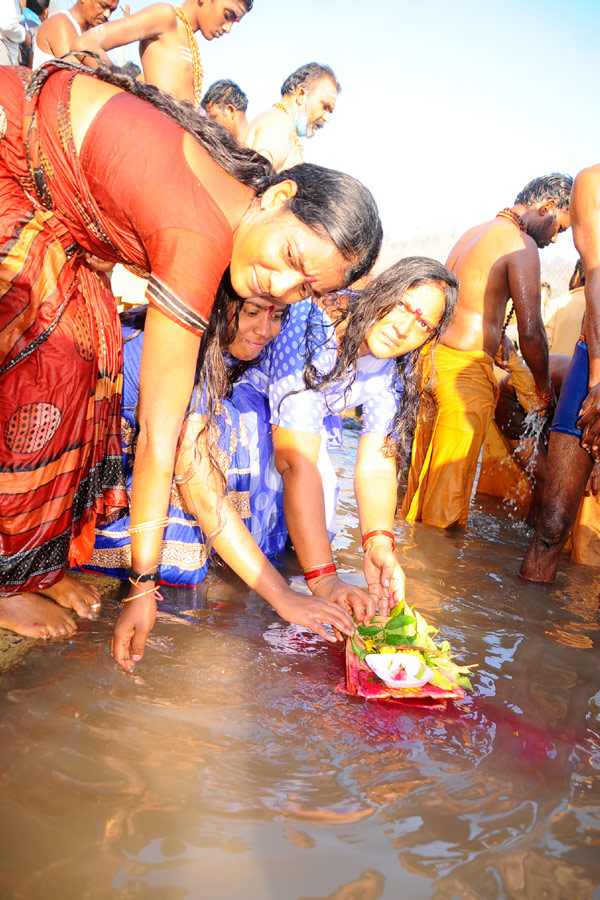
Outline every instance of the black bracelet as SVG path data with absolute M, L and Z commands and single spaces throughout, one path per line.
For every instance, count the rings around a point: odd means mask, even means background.
M 149 581 L 154 581 L 158 580 L 159 576 L 158 569 L 156 572 L 147 574 L 139 575 L 131 568 L 127 568 L 126 571 L 128 579 L 136 584 L 142 584 Z

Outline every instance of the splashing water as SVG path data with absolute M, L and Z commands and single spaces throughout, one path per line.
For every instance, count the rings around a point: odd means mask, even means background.
M 530 478 L 534 477 L 535 469 L 540 446 L 540 440 L 546 420 L 536 410 L 530 410 L 525 417 L 523 424 L 523 432 L 516 448 L 516 453 L 525 453 L 530 443 L 531 454 L 525 466 L 525 472 Z

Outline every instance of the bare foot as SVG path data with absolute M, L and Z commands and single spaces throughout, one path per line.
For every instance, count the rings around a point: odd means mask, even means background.
M 98 613 L 101 605 L 100 593 L 94 586 L 78 580 L 66 573 L 62 580 L 51 587 L 43 589 L 41 593 L 50 598 L 64 608 L 73 610 L 78 616 L 89 619 Z
M 38 594 L 29 592 L 7 597 L 0 598 L 0 627 L 7 629 L 21 635 L 28 637 L 40 638 L 45 640 L 66 637 L 75 632 L 77 627 L 71 616 L 53 602 Z

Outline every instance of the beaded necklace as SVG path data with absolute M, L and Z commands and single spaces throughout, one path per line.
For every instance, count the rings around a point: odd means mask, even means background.
M 282 112 L 287 115 L 290 119 L 292 124 L 294 140 L 297 151 L 300 157 L 301 162 L 304 162 L 303 150 L 296 130 L 295 124 L 291 115 L 291 114 L 282 103 L 279 102 L 274 104 L 274 108 Z
M 510 208 L 506 208 L 496 214 L 496 217 L 503 217 L 514 223 L 521 231 L 526 232 L 525 224 L 520 215 Z M 511 300 L 511 305 L 505 320 L 501 335 L 504 337 L 514 314 L 514 302 Z
M 182 7 L 175 7 L 174 12 L 183 25 L 185 30 L 192 58 L 194 106 L 199 108 L 201 101 L 203 77 L 203 69 L 198 44 L 196 40 L 190 23 Z
M 526 232 L 526 227 L 524 222 L 520 215 L 510 208 L 506 208 L 496 214 L 496 217 L 502 217 L 506 218 L 514 223 L 521 231 Z

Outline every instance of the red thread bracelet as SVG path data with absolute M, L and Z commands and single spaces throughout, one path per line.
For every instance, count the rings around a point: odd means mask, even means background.
M 304 572 L 304 577 L 306 582 L 324 575 L 332 574 L 336 574 L 337 570 L 335 563 L 331 563 L 320 567 L 311 569 Z
M 556 396 L 554 385 L 552 385 L 550 391 L 539 391 L 536 387 L 535 392 L 539 399 L 543 401 L 548 403 L 552 401 Z
M 381 535 L 387 537 L 391 540 L 392 546 L 391 548 L 394 552 L 396 545 L 395 539 L 392 532 L 388 530 L 382 529 L 374 529 L 367 532 L 362 538 L 362 548 L 363 552 L 367 552 L 366 551 L 365 543 L 372 537 Z

